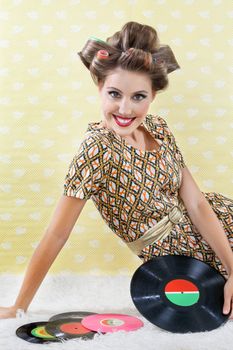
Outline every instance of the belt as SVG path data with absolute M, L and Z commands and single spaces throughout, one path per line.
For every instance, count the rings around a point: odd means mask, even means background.
M 174 205 L 168 214 L 154 226 L 152 227 L 144 233 L 141 237 L 134 241 L 125 243 L 135 254 L 140 255 L 142 250 L 147 246 L 161 239 L 165 239 L 168 236 L 172 229 L 175 224 L 179 223 L 179 222 L 183 216 L 183 211 L 185 208 L 182 202 L 178 202 L 180 203 L 178 205 Z

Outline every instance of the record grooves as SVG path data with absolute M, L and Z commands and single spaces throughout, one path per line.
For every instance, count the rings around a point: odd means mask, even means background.
M 197 259 L 185 256 L 176 256 L 168 255 L 154 258 L 141 265 L 135 272 L 132 278 L 130 286 L 130 291 L 133 302 L 140 313 L 149 321 L 159 327 L 168 331 L 176 333 L 197 332 L 209 331 L 218 327 L 228 320 L 229 315 L 224 315 L 222 311 L 224 300 L 224 295 L 223 290 L 226 280 L 219 272 L 207 264 Z
M 49 322 L 58 320 L 63 319 L 81 318 L 83 318 L 90 315 L 96 314 L 96 313 L 84 311 L 69 311 L 71 312 L 67 312 L 54 315 L 49 319 Z
M 45 324 L 46 326 L 47 322 L 42 321 L 40 322 L 35 322 L 23 325 L 16 330 L 16 335 L 22 339 L 27 341 L 31 343 L 43 344 L 44 343 L 57 342 L 60 340 L 55 337 L 47 333 L 45 329 Z

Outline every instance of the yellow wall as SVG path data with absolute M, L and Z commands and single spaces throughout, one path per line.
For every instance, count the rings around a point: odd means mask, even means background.
M 233 152 L 233 124 L 231 112 L 232 98 L 232 40 L 230 36 L 233 9 L 231 0 L 171 0 L 120 0 L 116 1 L 110 0 L 42 0 L 38 1 L 2 0 L 0 13 L 1 23 L 0 58 L 1 91 L 0 148 L 0 237 L 0 272 L 23 272 L 33 251 L 49 221 L 56 203 L 63 190 L 63 181 L 70 161 L 75 153 L 88 122 L 101 120 L 97 91 L 86 69 L 79 60 L 76 53 L 81 49 L 90 35 L 104 39 L 120 29 L 125 22 L 133 20 L 152 25 L 157 29 L 162 43 L 169 44 L 174 51 L 182 69 L 170 74 L 170 86 L 167 91 L 158 95 L 150 111 L 165 118 L 173 131 L 187 163 L 202 191 L 218 191 L 232 198 L 233 170 L 232 162 Z M 140 262 L 105 225 L 93 204 L 89 200 L 66 246 L 52 268 L 53 273 L 67 270 L 96 273 L 131 273 Z

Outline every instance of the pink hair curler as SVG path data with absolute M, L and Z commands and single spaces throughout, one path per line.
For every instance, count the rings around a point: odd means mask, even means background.
M 99 50 L 97 53 L 97 58 L 100 59 L 106 59 L 110 56 L 109 55 L 108 51 L 104 50 Z

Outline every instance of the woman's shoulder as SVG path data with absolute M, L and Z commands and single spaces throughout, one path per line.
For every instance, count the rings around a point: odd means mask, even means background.
M 111 157 L 111 149 L 109 146 L 109 142 L 108 138 L 104 133 L 99 131 L 100 130 L 95 130 L 95 128 L 90 127 L 90 122 L 86 131 L 80 141 L 79 146 L 76 153 L 75 152 L 75 157 L 79 159 L 80 157 L 85 159 L 88 160 L 93 160 L 98 159 L 100 162 L 101 158 L 104 161 L 109 160 Z
M 86 138 L 92 138 L 98 141 L 102 140 L 104 142 L 108 141 L 110 136 L 110 130 L 109 130 L 104 126 L 103 122 L 89 122 L 88 125 L 85 135 Z
M 172 136 L 172 133 L 169 127 L 168 126 L 167 121 L 162 117 L 158 115 L 148 114 L 146 117 L 145 122 L 148 127 L 149 125 L 150 130 L 161 137 L 170 136 Z
M 152 123 L 156 126 L 157 125 L 162 125 L 167 126 L 167 122 L 164 118 L 159 115 L 155 114 L 148 114 L 146 117 L 147 120 Z
M 90 122 L 88 125 L 84 135 L 82 139 L 81 144 L 86 145 L 99 144 L 103 146 L 107 144 L 108 144 L 108 133 L 107 129 L 100 127 L 99 126 L 100 123 Z

